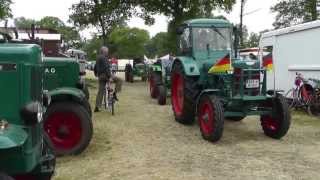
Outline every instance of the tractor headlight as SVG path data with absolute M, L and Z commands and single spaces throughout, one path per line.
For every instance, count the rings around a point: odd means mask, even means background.
M 0 121 L 0 131 L 4 131 L 8 126 L 8 122 L 7 121 L 3 119 L 3 120 Z
M 32 102 L 24 106 L 20 111 L 20 115 L 23 120 L 24 120 L 26 125 L 33 125 L 38 123 L 42 121 L 43 112 L 42 105 L 38 102 Z

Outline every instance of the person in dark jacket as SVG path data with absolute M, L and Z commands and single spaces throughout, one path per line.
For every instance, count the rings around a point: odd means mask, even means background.
M 108 60 L 108 48 L 104 46 L 102 47 L 101 48 L 99 54 L 96 61 L 96 71 L 98 79 L 98 92 L 96 98 L 96 106 L 94 111 L 97 112 L 99 112 L 99 108 L 100 108 L 102 104 L 103 96 L 105 95 L 105 91 L 106 83 L 110 80 L 112 80 L 116 85 L 115 89 L 115 93 L 114 95 L 116 100 L 118 100 L 117 96 L 116 94 L 121 91 L 122 81 L 121 79 L 115 76 L 112 76 L 111 72 L 111 68 L 110 64 Z

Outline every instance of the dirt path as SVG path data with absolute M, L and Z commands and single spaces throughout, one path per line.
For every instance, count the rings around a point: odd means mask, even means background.
M 279 141 L 271 139 L 263 135 L 259 122 L 257 117 L 250 117 L 241 122 L 232 122 L 226 121 L 223 138 L 218 143 L 213 144 L 203 140 L 197 125 L 187 126 L 179 124 L 174 120 L 170 105 L 159 106 L 149 96 L 146 83 L 138 82 L 132 84 L 125 84 L 116 108 L 116 115 L 112 116 L 107 112 L 94 113 L 94 135 L 91 145 L 81 156 L 60 158 L 57 165 L 55 180 L 79 180 L 83 179 L 98 180 L 158 180 L 171 179 L 175 180 L 236 179 L 320 179 L 320 173 L 320 120 L 299 114 L 294 115 L 292 127 L 286 137 Z M 96 89 L 91 87 L 91 100 L 93 104 Z

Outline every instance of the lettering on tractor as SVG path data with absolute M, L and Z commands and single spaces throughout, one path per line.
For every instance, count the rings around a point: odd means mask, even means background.
M 0 152 L 0 179 L 11 179 L 50 180 L 53 174 L 55 167 L 55 155 L 53 154 L 51 141 L 43 130 L 43 115 L 50 102 L 50 95 L 45 91 L 42 83 L 43 79 L 43 67 L 41 59 L 41 48 L 37 45 L 16 44 L 8 43 L 2 43 L 0 46 L 0 83 L 2 83 L 0 97 Z
M 55 68 L 45 68 L 45 73 L 50 73 L 54 74 L 56 72 Z
M 250 115 L 256 115 L 260 116 L 260 120 L 263 131 L 268 136 L 276 139 L 280 139 L 289 131 L 291 116 L 286 102 L 282 95 L 273 89 L 267 89 L 266 84 L 266 79 L 267 69 L 258 61 L 249 61 L 241 59 L 237 57 L 237 45 L 238 39 L 236 30 L 228 21 L 215 19 L 195 19 L 184 22 L 177 30 L 179 37 L 179 55 L 174 60 L 171 72 L 171 99 L 172 107 L 176 121 L 185 124 L 192 123 L 196 116 L 199 123 L 201 133 L 204 139 L 214 142 L 219 140 L 222 136 L 224 128 L 224 118 L 235 121 L 239 121 Z

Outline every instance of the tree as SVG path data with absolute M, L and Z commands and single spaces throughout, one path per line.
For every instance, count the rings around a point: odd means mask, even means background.
M 130 28 L 124 27 L 122 28 L 118 28 L 113 31 L 112 32 L 109 37 L 110 46 L 113 47 L 113 51 L 109 52 L 112 54 L 121 58 L 135 58 L 144 57 L 142 56 L 146 53 L 145 46 L 146 44 L 149 40 L 149 33 L 145 30 L 140 29 L 136 28 Z
M 248 38 L 244 43 L 244 47 L 246 48 L 257 47 L 259 46 L 260 36 L 261 38 L 261 33 L 256 33 L 252 32 L 252 34 L 251 32 Z
M 33 24 L 37 24 L 37 21 L 33 19 L 29 19 L 24 17 L 19 17 L 14 19 L 14 24 L 16 28 L 21 29 L 30 29 L 31 25 Z
M 92 39 L 86 42 L 83 48 L 83 50 L 87 53 L 88 59 L 88 60 L 93 61 L 95 61 L 98 53 L 98 51 L 101 47 L 103 44 L 102 38 L 101 40 L 97 35 L 94 35 Z
M 10 0 L 0 0 L 0 20 L 2 20 L 8 18 L 12 16 L 10 6 L 12 3 L 12 1 Z
M 86 28 L 92 26 L 97 28 L 102 35 L 103 42 L 106 46 L 107 42 L 107 37 L 115 27 L 119 27 L 131 16 L 133 12 L 133 8 L 132 3 L 126 2 L 126 0 L 80 0 L 80 3 L 73 4 L 71 8 L 72 12 L 70 16 L 70 21 L 77 27 L 82 28 Z
M 143 12 L 148 13 L 154 14 L 158 13 L 163 14 L 171 19 L 168 26 L 169 39 L 170 43 L 170 47 L 175 53 L 176 49 L 176 38 L 175 30 L 179 24 L 180 24 L 185 20 L 198 17 L 211 17 L 213 9 L 220 8 L 229 11 L 232 9 L 232 6 L 235 2 L 235 0 L 201 0 L 197 1 L 181 0 L 160 0 L 162 1 L 156 0 L 141 0 L 135 5 L 139 5 Z
M 311 21 L 316 20 L 319 18 L 319 14 L 317 10 L 317 6 L 319 6 L 319 4 L 317 4 L 317 0 L 283 0 L 281 1 L 271 8 L 271 11 L 277 13 L 275 23 L 274 21 L 273 25 L 276 29 L 286 27 L 297 24 Z
M 162 56 L 170 53 L 171 51 L 169 47 L 169 44 L 168 33 L 164 32 L 161 32 L 157 34 L 152 38 L 150 40 L 147 44 L 146 47 L 146 53 L 148 57 L 155 57 L 156 55 L 158 56 Z

